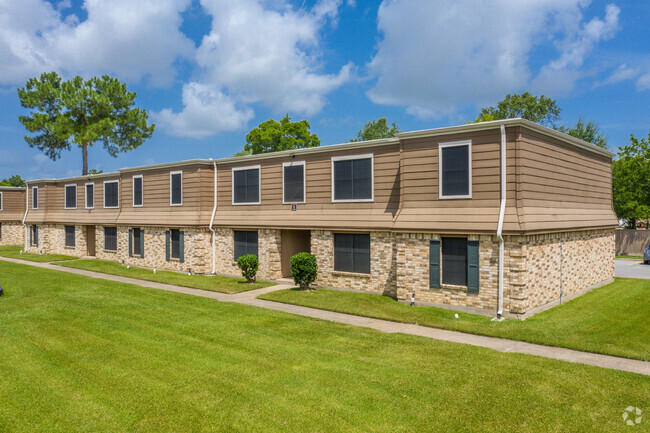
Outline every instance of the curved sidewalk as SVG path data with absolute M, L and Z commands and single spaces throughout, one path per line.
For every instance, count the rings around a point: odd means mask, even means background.
M 225 302 L 230 302 L 242 304 L 350 325 L 370 328 L 384 332 L 408 334 L 445 341 L 466 344 L 488 348 L 502 352 L 521 353 L 553 359 L 636 373 L 650 376 L 650 362 L 580 351 L 558 347 L 548 346 L 506 339 L 478 335 L 364 317 L 257 299 L 258 295 L 278 290 L 295 287 L 291 284 L 282 284 L 232 295 L 148 281 L 78 269 L 63 267 L 46 263 L 40 263 L 0 257 L 1 260 L 91 277 L 203 297 Z

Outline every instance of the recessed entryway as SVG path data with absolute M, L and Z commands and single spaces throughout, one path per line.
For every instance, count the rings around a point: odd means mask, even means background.
M 291 277 L 290 266 L 290 258 L 294 255 L 300 252 L 311 252 L 310 230 L 281 230 L 281 268 L 283 277 Z

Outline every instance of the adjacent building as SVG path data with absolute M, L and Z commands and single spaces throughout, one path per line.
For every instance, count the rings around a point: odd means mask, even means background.
M 24 230 L 22 220 L 25 214 L 26 199 L 25 196 L 25 188 L 0 186 L 0 246 L 17 245 L 22 245 L 24 242 Z
M 259 278 L 276 279 L 290 275 L 290 256 L 305 250 L 318 257 L 320 286 L 366 291 L 427 304 L 438 304 L 506 315 L 524 315 L 612 280 L 614 271 L 614 229 L 617 223 L 611 204 L 611 152 L 520 118 L 397 134 L 394 138 L 216 160 L 199 160 L 124 169 L 114 173 L 64 179 L 30 181 L 27 188 L 26 251 L 92 256 L 134 265 L 199 273 L 239 274 L 235 261 L 241 254 L 255 253 L 260 259 Z

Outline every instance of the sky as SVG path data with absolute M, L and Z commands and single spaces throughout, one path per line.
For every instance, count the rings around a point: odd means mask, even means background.
M 613 151 L 629 142 L 629 135 L 648 137 L 650 127 L 650 1 L 628 0 L 391 0 L 377 1 L 343 0 L 0 0 L 0 179 L 17 173 L 27 179 L 78 176 L 82 167 L 81 149 L 74 147 L 55 162 L 25 142 L 26 131 L 17 116 L 30 114 L 21 106 L 16 91 L 30 78 L 54 70 L 67 79 L 79 75 L 86 78 L 108 74 L 118 78 L 137 94 L 136 105 L 147 110 L 156 127 L 153 137 L 136 149 L 112 158 L 98 142 L 89 152 L 89 167 L 109 172 L 120 168 L 199 158 L 223 158 L 242 150 L 247 132 L 270 118 L 278 120 L 288 113 L 294 121 L 306 119 L 324 146 L 349 141 L 366 122 L 383 116 L 406 131 L 457 125 L 476 118 L 482 107 L 494 105 L 508 93 L 529 92 L 554 98 L 562 110 L 559 124 L 572 125 L 580 118 L 598 122 Z

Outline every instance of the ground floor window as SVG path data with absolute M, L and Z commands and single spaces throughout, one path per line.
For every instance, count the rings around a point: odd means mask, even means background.
M 467 238 L 442 238 L 442 283 L 448 285 L 467 286 Z
M 105 242 L 104 249 L 106 250 L 117 251 L 117 227 L 104 227 L 104 238 Z
M 2 223 L 0 223 L 0 239 L 2 239 Z
M 258 255 L 258 231 L 234 231 L 234 259 L 236 262 L 240 256 L 248 254 Z
M 184 262 L 184 232 L 180 230 L 176 229 L 172 229 L 166 232 L 166 260 L 175 259 L 179 260 L 180 262 Z
M 430 255 L 429 259 L 430 273 L 430 288 L 440 288 L 441 284 L 465 287 L 471 292 L 478 292 L 479 286 L 479 241 L 470 241 L 466 238 L 461 238 L 443 237 L 441 241 L 437 240 L 430 241 Z
M 130 256 L 139 255 L 142 259 L 144 256 L 144 230 L 139 228 L 134 228 L 129 230 L 129 252 Z
M 68 247 L 75 247 L 75 226 L 65 226 L 65 246 Z
M 30 227 L 30 245 L 33 246 L 38 247 L 38 226 L 34 225 L 33 225 L 31 226 Z
M 334 236 L 334 271 L 361 273 L 370 274 L 370 234 L 358 234 L 336 233 Z

